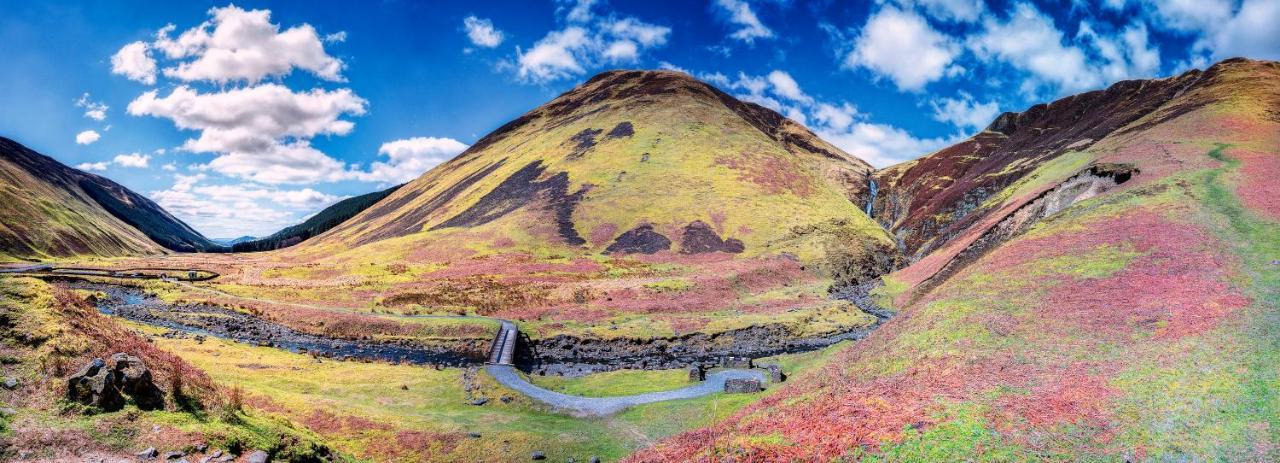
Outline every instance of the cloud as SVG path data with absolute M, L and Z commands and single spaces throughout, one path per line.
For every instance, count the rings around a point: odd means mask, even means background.
M 854 43 L 843 64 L 847 68 L 865 68 L 880 76 L 885 76 L 892 80 L 901 91 L 920 91 L 927 84 L 943 77 L 959 53 L 959 46 L 950 38 L 934 29 L 921 17 L 911 12 L 900 10 L 894 7 L 885 7 L 871 16 Z
M 153 45 L 170 59 L 179 60 L 190 59 L 163 70 L 164 75 L 183 81 L 210 81 L 222 83 L 236 81 L 255 83 L 267 77 L 282 77 L 291 73 L 294 68 L 306 70 L 320 78 L 331 81 L 344 81 L 341 72 L 345 65 L 342 61 L 329 55 L 324 49 L 323 41 L 311 25 L 303 24 L 280 31 L 280 25 L 271 23 L 269 10 L 247 10 L 231 5 L 209 10 L 212 19 L 173 38 L 169 35 L 177 28 L 171 25 L 160 30 Z
M 354 123 L 340 118 L 345 115 L 362 115 L 368 103 L 348 89 L 295 92 L 279 84 L 263 84 L 257 86 L 204 94 L 185 86 L 176 87 L 169 95 L 161 97 L 156 90 L 145 92 L 128 105 L 128 113 L 137 116 L 153 116 L 172 120 L 178 128 L 200 131 L 199 137 L 184 142 L 183 149 L 194 152 L 209 152 L 220 154 L 206 166 L 220 173 L 266 183 L 298 183 L 339 180 L 344 176 L 344 165 L 310 146 L 309 140 L 318 135 L 347 135 L 354 127 Z
M 739 99 L 756 103 L 782 113 L 789 118 L 807 126 L 820 137 L 847 152 L 877 167 L 883 167 L 918 157 L 959 141 L 963 136 L 959 134 L 950 137 L 918 138 L 900 128 L 872 121 L 870 116 L 859 112 L 855 106 L 847 102 L 824 101 L 807 94 L 788 72 L 776 70 L 765 76 L 752 76 L 741 72 L 732 80 L 720 73 L 699 73 L 698 77 L 719 86 Z
M 79 133 L 75 136 L 75 143 L 82 145 L 88 145 L 94 143 L 100 139 L 100 134 L 93 130 L 86 130 Z
M 148 167 L 150 156 L 148 155 L 144 155 L 134 152 L 136 153 L 125 154 L 121 154 L 114 157 L 113 162 L 118 165 L 125 167 L 140 168 L 144 168 Z
M 647 23 L 633 17 L 618 18 L 612 15 L 586 24 L 571 25 L 563 29 L 550 32 L 527 50 L 517 47 L 516 66 L 517 77 L 524 82 L 541 83 L 573 77 L 585 73 L 587 68 L 601 65 L 637 62 L 644 50 L 665 46 L 672 30 L 668 27 Z
M 101 102 L 95 102 L 90 99 L 90 94 L 86 92 L 74 102 L 75 107 L 85 109 L 84 116 L 97 121 L 101 121 L 105 120 L 108 106 Z
M 162 170 L 172 172 L 177 170 L 176 163 L 171 162 L 162 166 Z
M 800 88 L 798 83 L 787 73 L 783 71 L 775 70 L 768 74 L 766 78 L 773 87 L 774 91 L 779 95 L 789 100 L 802 103 L 811 102 L 813 99 L 804 93 Z
M 1280 16 L 1280 0 L 1244 0 L 1237 14 L 1228 21 L 1214 24 L 1219 26 L 1197 46 L 1204 48 L 1209 48 L 1214 59 L 1221 59 L 1237 56 L 1243 56 L 1255 59 L 1280 60 L 1280 29 L 1276 23 Z
M 346 41 L 347 37 L 347 31 L 339 31 L 339 32 L 327 34 L 322 38 L 325 43 L 341 43 Z
M 374 162 L 366 172 L 358 172 L 353 175 L 362 181 L 375 181 L 390 184 L 398 184 L 407 182 L 417 178 L 435 166 L 456 156 L 467 149 L 468 145 L 450 138 L 422 137 L 406 138 L 383 143 L 379 149 L 379 154 L 387 156 L 388 162 Z
M 1086 55 L 1081 49 L 1064 44 L 1064 34 L 1056 28 L 1052 18 L 1043 14 L 1030 4 L 1022 3 L 1016 5 L 1007 21 L 988 19 L 983 23 L 983 30 L 968 39 L 968 47 L 984 62 L 998 61 L 1006 63 L 1018 70 L 1030 73 L 1039 82 L 1029 82 L 1024 87 L 1024 91 L 1032 91 L 1037 84 L 1050 84 L 1065 92 L 1071 93 L 1097 87 L 1103 80 L 1089 69 Z
M 75 166 L 78 169 L 85 171 L 105 171 L 108 167 L 108 162 L 97 162 L 95 163 L 82 163 Z
M 941 21 L 958 22 L 973 22 L 980 18 L 986 10 L 982 0 L 898 0 L 894 1 L 905 8 L 918 7 L 931 17 Z
M 581 23 L 587 22 L 594 18 L 594 14 L 591 9 L 598 3 L 598 0 L 572 0 L 560 2 L 572 5 L 565 17 L 568 22 Z
M 148 85 L 153 85 L 156 80 L 156 73 L 157 65 L 155 60 L 151 57 L 148 44 L 141 41 L 137 41 L 125 45 L 111 57 L 112 69 L 113 74 L 122 75 L 129 79 Z
M 213 185 L 204 184 L 209 178 L 204 174 L 185 175 L 176 173 L 173 185 L 167 190 L 153 191 L 148 195 L 164 208 L 207 235 L 216 236 L 240 236 L 245 234 L 263 236 L 299 222 L 316 211 L 343 198 L 307 188 L 299 190 L 282 190 L 250 184 Z
M 1107 36 L 1097 33 L 1090 22 L 1081 22 L 1076 36 L 1082 43 L 1090 45 L 1102 60 L 1096 72 L 1101 74 L 1106 82 L 1113 82 L 1129 78 L 1150 76 L 1158 73 L 1161 60 L 1158 48 L 1149 43 L 1148 31 L 1146 25 L 1140 21 L 1127 26 L 1115 36 Z
M 488 48 L 494 48 L 501 44 L 505 38 L 504 33 L 500 30 L 496 29 L 490 20 L 473 16 L 464 17 L 464 27 L 468 37 L 472 44 L 478 46 Z
M 713 6 L 728 23 L 738 28 L 729 35 L 729 37 L 753 45 L 756 39 L 766 39 L 774 37 L 774 32 L 762 23 L 750 4 L 745 0 L 715 0 Z
M 999 105 L 995 102 L 978 103 L 969 93 L 961 91 L 958 98 L 943 97 L 934 99 L 930 103 L 933 110 L 933 119 L 949 123 L 957 128 L 979 130 L 990 124 L 999 113 Z
M 566 78 L 585 73 L 577 55 L 582 55 L 592 44 L 585 28 L 573 26 L 560 31 L 552 31 L 527 51 L 517 51 L 518 61 L 518 76 L 523 80 L 533 82 L 542 82 Z
M 1196 32 L 1214 29 L 1231 19 L 1234 0 L 1144 0 L 1144 9 L 1152 13 L 1150 16 L 1163 28 L 1183 32 Z M 1275 16 L 1268 18 L 1274 21 Z

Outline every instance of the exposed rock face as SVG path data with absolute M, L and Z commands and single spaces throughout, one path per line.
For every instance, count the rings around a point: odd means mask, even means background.
M 111 358 L 112 366 L 99 357 L 94 359 L 68 378 L 67 398 L 72 401 L 107 411 L 120 410 L 128 397 L 140 408 L 146 410 L 163 408 L 163 392 L 154 384 L 151 373 L 139 358 L 125 353 L 116 353 Z
M 124 401 L 115 385 L 115 371 L 107 367 L 106 362 L 100 358 L 94 358 L 91 362 L 85 365 L 68 379 L 68 385 L 67 398 L 72 401 L 106 410 L 117 410 L 122 406 Z
M 670 249 L 671 241 L 665 236 L 654 231 L 653 226 L 648 224 L 644 224 L 626 232 L 617 237 L 613 243 L 605 249 L 604 254 L 629 254 L 636 253 L 651 254 L 661 251 Z
M 1086 151 L 1094 143 L 1113 134 L 1140 129 L 1142 124 L 1131 124 L 1156 112 L 1156 120 L 1164 120 L 1208 103 L 1204 101 L 1190 101 L 1176 108 L 1160 109 L 1165 104 L 1194 87 L 1206 85 L 1215 79 L 1220 70 L 1216 66 L 1204 72 L 1194 70 L 1169 79 L 1121 81 L 1106 89 L 1074 95 L 1046 104 L 1039 104 L 1017 113 L 1005 113 L 996 118 L 987 129 L 971 138 L 919 159 L 877 171 L 874 176 L 880 190 L 873 205 L 874 217 L 896 237 L 909 261 L 914 261 L 941 247 L 980 221 L 997 206 L 984 202 L 1045 164 L 1071 151 Z
M 120 392 L 131 397 L 139 408 L 146 410 L 152 410 L 162 408 L 164 404 L 163 393 L 154 383 L 151 372 L 139 358 L 123 353 L 116 353 L 112 357 L 115 384 Z
M 743 252 L 745 248 L 743 242 L 732 238 L 724 240 L 707 224 L 699 220 L 691 223 L 684 228 L 681 246 L 681 254 L 694 254 L 716 252 L 739 253 Z

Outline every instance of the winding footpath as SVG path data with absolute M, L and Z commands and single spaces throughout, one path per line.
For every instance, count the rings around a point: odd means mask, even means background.
M 600 416 L 612 414 L 632 406 L 674 400 L 696 398 L 724 391 L 725 382 L 730 379 L 756 379 L 764 382 L 764 374 L 760 371 L 739 369 L 719 371 L 708 375 L 705 381 L 691 386 L 674 390 L 615 397 L 586 397 L 569 395 L 544 389 L 528 382 L 512 365 L 488 365 L 485 370 L 502 385 L 543 403 L 579 416 Z

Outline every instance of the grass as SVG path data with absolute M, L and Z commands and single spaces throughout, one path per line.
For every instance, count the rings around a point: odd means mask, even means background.
M 655 371 L 637 370 L 622 370 L 597 373 L 576 377 L 529 375 L 528 377 L 531 382 L 543 388 L 571 395 L 591 397 L 609 397 L 630 395 L 679 389 L 690 385 L 687 372 L 681 369 Z
M 552 462 L 572 457 L 584 462 L 592 456 L 615 460 L 663 437 L 705 424 L 761 399 L 763 395 L 712 395 L 703 398 L 643 405 L 606 418 L 577 418 L 555 413 L 497 384 L 483 372 L 476 375 L 474 381 L 483 395 L 491 400 L 484 406 L 469 405 L 463 385 L 464 369 L 436 370 L 417 366 L 328 361 L 317 362 L 309 356 L 215 339 L 200 344 L 191 339 L 156 338 L 157 346 L 176 353 L 208 372 L 217 382 L 241 388 L 250 396 L 249 403 L 262 410 L 254 414 L 287 419 L 296 426 L 311 427 L 329 444 L 358 457 L 402 461 L 428 457 L 441 461 L 524 461 L 532 450 L 544 451 Z M 631 394 L 687 386 L 687 378 L 682 370 L 604 372 L 571 379 L 533 376 L 533 382 L 573 394 L 604 396 Z M 423 433 L 436 442 L 462 442 L 456 446 L 409 448 L 402 454 L 388 451 L 384 443 L 404 433 Z M 797 374 L 817 364 L 824 351 L 770 358 Z M 156 329 L 135 324 L 136 329 L 156 333 Z M 470 441 L 465 435 L 478 432 L 482 438 Z M 365 424 L 325 426 L 329 422 Z M 497 399 L 511 397 L 510 403 Z

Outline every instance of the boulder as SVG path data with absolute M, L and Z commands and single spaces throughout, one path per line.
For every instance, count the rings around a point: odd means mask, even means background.
M 156 458 L 158 455 L 158 451 L 154 447 L 150 447 L 146 449 L 136 453 L 135 455 L 138 459 L 143 460 L 148 460 Z
M 105 361 L 100 358 L 95 358 L 67 379 L 68 385 L 67 396 L 68 400 L 108 411 L 119 410 L 123 405 L 123 399 L 115 385 L 115 372 L 108 368 Z
M 726 380 L 724 392 L 729 393 L 756 393 L 762 391 L 761 382 L 757 379 L 734 378 Z
M 705 372 L 701 366 L 693 366 L 688 368 L 688 380 L 691 382 L 700 382 L 705 380 Z
M 269 460 L 269 455 L 264 451 L 256 450 L 249 454 L 246 460 L 247 463 L 267 463 Z
M 144 410 L 153 410 L 163 408 L 164 404 L 164 393 L 154 383 L 151 373 L 140 358 L 124 353 L 116 353 L 111 358 L 113 365 L 114 378 L 115 384 L 119 391 L 131 397 L 137 406 Z

